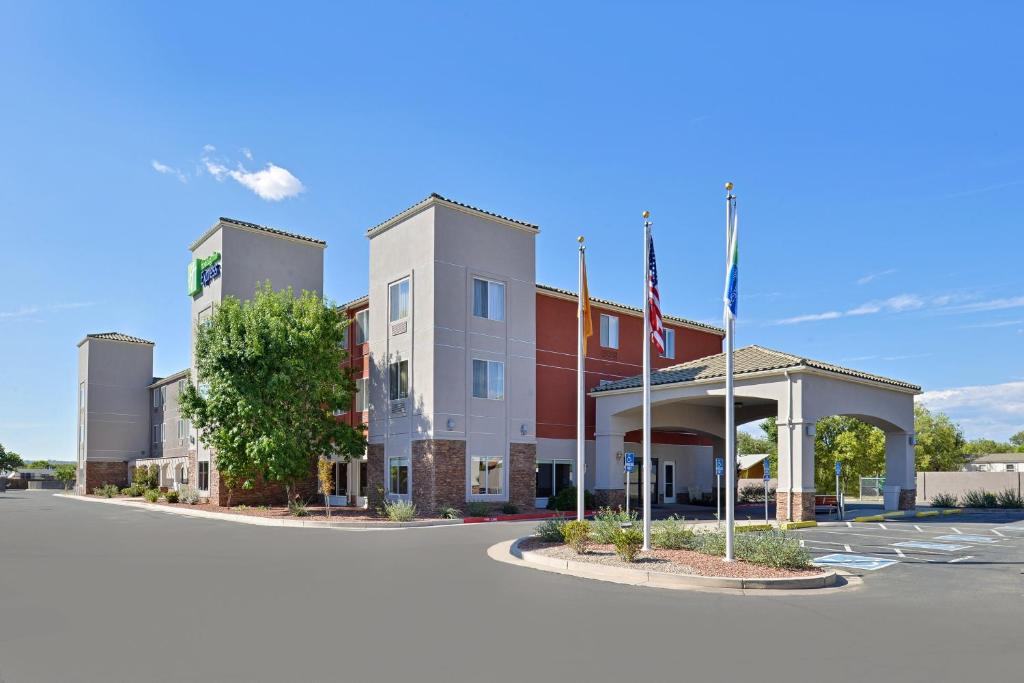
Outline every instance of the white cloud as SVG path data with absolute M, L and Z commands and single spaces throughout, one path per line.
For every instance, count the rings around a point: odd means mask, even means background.
M 955 422 L 959 423 L 967 438 L 985 438 L 1004 440 L 1024 428 L 1024 381 L 1013 381 L 1000 384 L 957 387 L 925 392 L 916 399 L 931 409 L 947 413 Z
M 856 285 L 864 285 L 884 276 L 896 273 L 898 269 L 889 269 L 882 271 L 868 274 L 856 280 Z
M 151 161 L 151 167 L 159 173 L 172 175 L 178 178 L 183 184 L 188 182 L 187 176 L 178 169 L 162 163 L 155 159 Z
M 862 316 L 885 312 L 890 313 L 900 313 L 925 307 L 930 302 L 914 294 L 902 294 L 883 300 L 866 302 L 845 311 L 829 311 L 821 313 L 808 314 L 782 319 L 775 322 L 776 325 L 787 325 L 834 319 L 851 316 Z
M 67 302 L 47 305 L 32 305 L 24 306 L 12 311 L 0 311 L 0 319 L 9 319 L 22 318 L 39 314 L 46 313 L 83 308 L 95 305 L 94 302 Z
M 269 162 L 263 170 L 253 172 L 249 172 L 240 165 L 238 170 L 229 171 L 229 175 L 235 180 L 255 193 L 261 198 L 268 201 L 278 201 L 296 196 L 305 191 L 305 187 L 299 179 L 286 169 Z
M 962 326 L 962 329 L 972 329 L 997 328 L 1011 326 L 1024 324 L 1024 319 L 1020 319 L 1016 320 L 1009 320 L 989 322 Z
M 1013 297 L 1001 298 L 960 305 L 950 309 L 951 312 L 979 312 L 1001 310 L 1024 307 L 1024 296 L 1015 296 Z
M 268 163 L 264 169 L 250 172 L 240 162 L 235 169 L 230 168 L 228 160 L 211 156 L 217 149 L 212 145 L 204 145 L 201 160 L 203 167 L 213 178 L 219 181 L 230 178 L 252 191 L 261 198 L 268 201 L 278 201 L 296 196 L 306 190 L 302 182 L 288 170 L 273 163 Z M 240 152 L 249 160 L 253 159 L 252 151 L 243 147 Z

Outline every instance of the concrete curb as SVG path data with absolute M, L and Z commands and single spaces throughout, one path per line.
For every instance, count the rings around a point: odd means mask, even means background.
M 748 578 L 708 577 L 695 575 L 675 574 L 604 566 L 591 563 L 555 558 L 532 551 L 524 551 L 518 545 L 529 536 L 514 540 L 507 551 L 511 556 L 534 568 L 552 570 L 570 575 L 632 585 L 676 589 L 708 588 L 742 590 L 807 590 L 834 587 L 838 580 L 838 574 L 831 569 L 820 576 L 784 578 Z
M 210 519 L 250 525 L 276 527 L 352 529 L 393 529 L 433 527 L 462 525 L 464 520 L 422 520 L 409 522 L 373 521 L 349 522 L 307 521 L 296 519 L 276 519 L 245 515 L 194 510 L 187 507 L 173 507 L 166 505 L 151 504 L 147 502 L 88 497 L 79 495 L 58 493 L 53 496 L 86 502 L 117 505 L 183 516 Z

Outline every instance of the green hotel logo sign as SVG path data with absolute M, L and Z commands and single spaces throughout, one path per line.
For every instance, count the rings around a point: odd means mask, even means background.
M 219 252 L 213 252 L 210 256 L 200 259 L 194 259 L 188 266 L 188 292 L 189 296 L 194 296 L 201 293 L 204 287 L 208 286 L 213 280 L 220 276 L 221 272 L 221 266 L 220 262 L 221 256 Z

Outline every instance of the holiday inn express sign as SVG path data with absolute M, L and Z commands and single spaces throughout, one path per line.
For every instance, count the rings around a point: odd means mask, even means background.
M 188 292 L 189 296 L 194 296 L 201 293 L 204 287 L 208 286 L 212 280 L 220 276 L 221 272 L 221 266 L 220 262 L 221 256 L 219 252 L 213 252 L 210 256 L 200 259 L 195 259 L 188 265 Z

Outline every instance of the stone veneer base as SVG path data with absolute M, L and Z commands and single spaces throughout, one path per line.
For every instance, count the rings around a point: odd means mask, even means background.
M 789 504 L 789 491 L 776 491 L 776 519 L 781 522 L 787 522 L 792 521 L 797 522 L 815 520 L 815 491 L 793 492 L 793 519 L 789 518 L 788 510 Z

